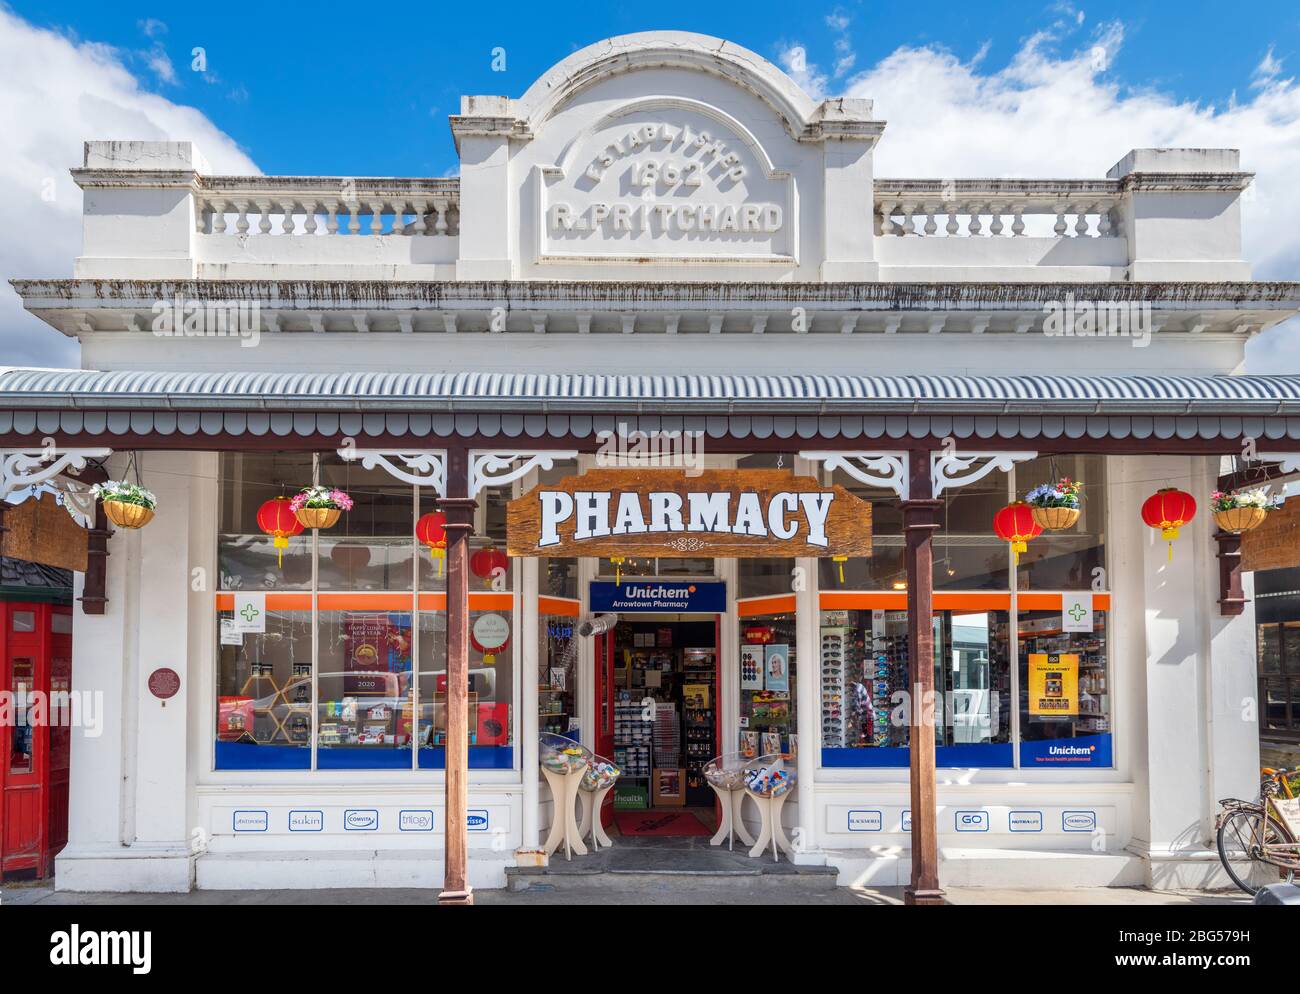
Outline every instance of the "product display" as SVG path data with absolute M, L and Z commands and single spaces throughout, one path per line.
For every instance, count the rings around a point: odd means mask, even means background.
M 796 776 L 794 771 L 785 769 L 779 754 L 761 757 L 743 770 L 744 784 L 751 792 L 762 797 L 779 797 L 785 794 L 796 785 Z
M 906 690 L 909 681 L 907 623 L 906 611 L 824 611 L 821 632 L 821 712 L 822 744 L 824 748 L 906 745 L 906 726 L 895 727 L 890 718 L 894 693 Z
M 594 755 L 579 743 L 566 737 L 544 732 L 539 738 L 539 762 L 546 770 L 563 775 L 573 772 L 586 771 Z
M 739 648 L 740 682 L 740 750 L 754 756 L 761 750 L 790 754 L 792 737 L 796 731 L 796 633 L 793 615 L 772 615 L 747 622 L 741 631 L 743 641 Z
M 616 764 L 605 758 L 593 755 L 584 774 L 581 784 L 581 789 L 589 791 L 596 791 L 613 786 L 619 778 L 621 772 Z

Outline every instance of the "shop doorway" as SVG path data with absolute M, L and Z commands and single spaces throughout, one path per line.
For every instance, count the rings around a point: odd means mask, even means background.
M 720 713 L 719 616 L 695 614 L 625 614 L 610 631 L 597 636 L 595 648 L 596 752 L 615 761 L 623 772 L 602 813 L 605 823 L 626 836 L 712 836 L 717 824 L 714 795 L 702 775 L 705 764 L 720 752 Z

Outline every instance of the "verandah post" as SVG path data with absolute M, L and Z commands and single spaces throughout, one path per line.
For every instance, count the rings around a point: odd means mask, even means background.
M 906 905 L 932 905 L 944 903 L 938 877 L 934 715 L 933 562 L 932 539 L 939 526 L 940 500 L 933 499 L 930 452 L 926 449 L 912 449 L 909 454 L 909 500 L 902 501 L 907 586 L 910 687 L 911 700 L 909 710 L 911 846 L 911 880 L 905 891 Z
M 468 575 L 469 543 L 477 502 L 468 495 L 468 449 L 461 447 L 447 449 L 446 476 L 446 496 L 439 503 L 446 519 L 447 703 L 445 755 L 445 780 L 444 881 L 438 900 L 439 904 L 473 904 L 467 878 L 468 699 Z

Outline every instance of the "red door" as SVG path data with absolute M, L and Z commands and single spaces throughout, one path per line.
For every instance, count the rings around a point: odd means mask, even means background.
M 598 755 L 612 759 L 614 747 L 614 633 L 610 631 L 596 636 L 594 649 L 595 659 L 595 723 L 594 750 Z
M 32 695 L 45 694 L 49 686 L 48 655 L 50 605 L 45 604 L 11 603 L 1 605 L 0 618 L 4 623 L 3 653 L 0 659 L 0 690 L 9 691 L 13 705 L 13 722 L 0 729 L 0 779 L 0 874 L 32 869 L 43 875 L 46 869 L 47 799 L 43 788 L 48 772 L 49 721 L 44 720 L 45 708 Z
M 594 645 L 595 693 L 594 752 L 612 761 L 614 754 L 614 729 L 615 687 L 614 675 L 615 645 L 614 632 L 610 631 L 596 636 Z M 612 790 L 606 797 L 601 812 L 601 824 L 608 825 L 612 820 L 614 799 Z

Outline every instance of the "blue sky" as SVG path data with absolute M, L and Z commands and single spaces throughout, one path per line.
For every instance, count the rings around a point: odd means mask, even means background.
M 1085 48 L 1108 22 L 1124 24 L 1124 44 L 1108 68 L 1109 77 L 1128 89 L 1156 89 L 1178 99 L 1222 106 L 1249 87 L 1252 74 L 1271 49 L 1284 64 L 1300 53 L 1300 4 L 1293 0 L 1253 0 L 1242 6 L 1202 0 L 1060 4 L 992 2 L 771 2 L 670 4 L 414 3 L 391 0 L 378 9 L 354 2 L 177 4 L 61 0 L 11 3 L 11 9 L 36 26 L 54 29 L 74 39 L 113 46 L 145 87 L 177 103 L 195 106 L 240 145 L 264 172 L 363 175 L 440 175 L 454 170 L 455 157 L 446 122 L 463 92 L 520 95 L 540 73 L 570 52 L 609 35 L 656 28 L 677 28 L 726 37 L 777 61 L 789 45 L 802 44 L 809 60 L 829 66 L 844 52 L 852 53 L 855 67 L 829 80 L 831 93 L 901 46 L 939 46 L 965 63 L 987 47 L 980 66 L 987 73 L 1003 68 L 1033 33 L 1057 27 L 1059 50 Z M 194 47 L 206 51 L 207 73 L 190 71 Z M 505 49 L 506 71 L 492 71 L 492 51 Z

